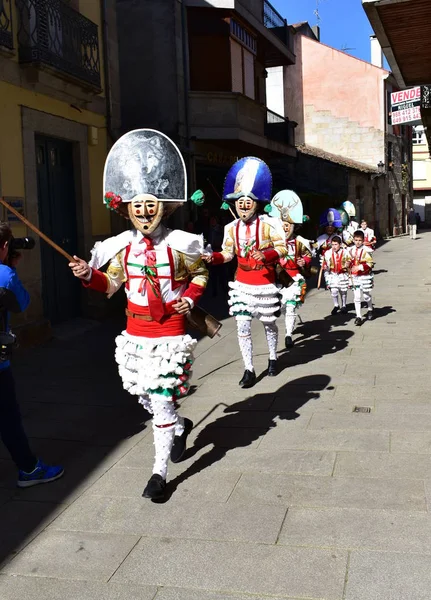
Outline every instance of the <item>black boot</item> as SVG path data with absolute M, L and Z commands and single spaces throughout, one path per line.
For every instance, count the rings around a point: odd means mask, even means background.
M 372 309 L 368 311 L 366 317 L 368 321 L 374 320 L 373 319 L 373 311 Z
M 358 317 L 356 317 L 354 323 L 355 326 L 360 326 L 364 323 L 363 322 L 362 318 Z
M 184 454 L 186 449 L 186 441 L 189 434 L 193 428 L 193 423 L 190 419 L 184 418 L 184 430 L 182 434 L 174 437 L 173 445 L 171 449 L 170 458 L 173 463 L 181 462 L 180 461 Z
M 240 387 L 244 388 L 248 388 L 252 387 L 255 383 L 256 381 L 256 375 L 254 371 L 255 370 L 251 371 L 246 369 L 244 372 L 243 376 L 239 383 Z
M 142 497 L 154 500 L 160 500 L 164 498 L 166 486 L 166 481 L 158 474 L 153 474 L 149 480 L 143 492 Z
M 268 376 L 271 377 L 278 375 L 277 362 L 277 360 L 271 360 L 271 358 L 268 362 Z
M 294 345 L 294 343 L 291 336 L 286 335 L 285 338 L 285 348 L 288 349 L 292 348 Z
M 340 309 L 338 308 L 340 307 L 334 307 L 331 312 L 331 314 L 332 316 L 338 313 Z

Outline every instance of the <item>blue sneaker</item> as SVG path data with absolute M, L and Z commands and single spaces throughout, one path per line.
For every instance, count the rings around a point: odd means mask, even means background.
M 64 468 L 61 466 L 53 466 L 47 465 L 39 459 L 34 470 L 30 473 L 20 470 L 18 476 L 17 486 L 21 488 L 29 487 L 40 484 L 52 482 L 60 478 L 64 473 Z

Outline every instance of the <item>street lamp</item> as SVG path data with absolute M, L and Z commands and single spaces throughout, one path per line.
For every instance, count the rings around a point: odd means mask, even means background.
M 373 180 L 380 176 L 385 175 L 385 163 L 384 163 L 381 161 L 379 161 L 378 165 L 377 163 L 378 173 L 371 175 L 371 180 Z

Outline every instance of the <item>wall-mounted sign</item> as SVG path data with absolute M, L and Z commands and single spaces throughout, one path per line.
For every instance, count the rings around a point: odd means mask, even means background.
M 391 93 L 391 124 L 396 125 L 416 122 L 417 123 L 421 121 L 421 115 L 420 111 L 421 103 L 421 87 L 417 87 Z
M 239 158 L 236 156 L 213 152 L 208 152 L 206 156 L 208 162 L 214 164 L 230 166 L 235 163 Z

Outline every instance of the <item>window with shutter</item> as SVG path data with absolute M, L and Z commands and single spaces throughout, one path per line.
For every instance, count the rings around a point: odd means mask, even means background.
M 255 100 L 255 78 L 254 57 L 252 53 L 244 49 L 243 48 L 244 68 L 244 91 L 245 95 Z
M 231 39 L 230 41 L 231 49 L 231 59 L 232 81 L 232 92 L 238 92 L 243 93 L 244 89 L 243 82 L 243 67 L 242 52 L 242 48 L 240 44 Z

